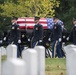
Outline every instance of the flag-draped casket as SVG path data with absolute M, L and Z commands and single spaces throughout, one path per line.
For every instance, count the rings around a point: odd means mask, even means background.
M 25 18 L 18 18 L 17 23 L 20 27 L 20 29 L 33 29 L 34 25 L 35 25 L 34 18 L 30 18 L 29 17 Z M 42 26 L 43 24 L 43 29 L 52 29 L 54 24 L 53 19 L 54 18 L 40 18 L 39 22 Z M 59 25 L 63 25 L 63 22 L 60 20 L 57 22 L 61 24 Z

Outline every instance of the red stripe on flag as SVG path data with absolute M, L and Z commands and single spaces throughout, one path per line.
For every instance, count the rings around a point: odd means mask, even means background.
M 26 23 L 26 21 L 17 21 L 17 23 Z
M 20 29 L 26 29 L 26 26 L 20 26 Z
M 17 22 L 20 25 L 20 29 L 24 29 L 27 28 L 27 29 L 33 29 L 34 28 L 35 22 L 34 22 L 34 18 L 19 18 Z M 43 25 L 43 27 L 44 29 L 47 29 L 47 20 L 45 18 L 42 18 L 39 21 L 40 24 Z M 23 25 L 26 25 L 26 26 Z M 26 27 L 26 26 L 28 26 Z

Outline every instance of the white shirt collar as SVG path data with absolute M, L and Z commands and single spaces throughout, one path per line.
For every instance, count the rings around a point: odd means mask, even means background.
M 38 23 L 35 23 L 36 26 L 39 22 L 36 22 Z
M 15 23 L 12 23 L 13 26 Z
M 18 22 L 13 22 L 12 25 L 16 24 Z

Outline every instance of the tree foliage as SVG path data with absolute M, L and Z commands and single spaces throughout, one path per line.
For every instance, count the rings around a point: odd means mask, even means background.
M 50 17 L 54 15 L 55 11 L 54 8 L 59 7 L 60 2 L 55 0 L 15 0 L 17 1 L 11 0 L 7 0 L 3 3 L 5 4 L 1 4 L 0 7 L 2 11 L 0 14 L 0 15 L 10 17 L 14 15 L 14 16 L 21 17 L 21 16 L 25 17 L 29 16 L 27 17 L 31 17 L 35 15 L 38 15 L 42 17 L 46 17 L 49 16 L 47 17 L 51 16 Z
M 60 4 L 59 8 L 56 8 L 56 15 L 57 13 L 62 20 L 63 20 L 64 24 L 68 31 L 69 30 L 70 31 L 71 30 L 73 26 L 72 21 L 75 16 L 76 19 L 76 3 L 75 5 L 76 1 L 76 0 L 60 0 Z

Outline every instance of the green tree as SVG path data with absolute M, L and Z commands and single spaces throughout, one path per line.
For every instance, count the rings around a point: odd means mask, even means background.
M 75 5 L 76 1 L 76 0 L 60 0 L 60 4 L 59 8 L 56 8 L 56 15 L 57 13 L 59 17 L 62 21 L 63 19 L 64 24 L 68 31 L 69 30 L 70 31 L 71 30 L 73 26 L 72 21 L 75 16 L 76 18 L 76 3 Z
M 60 5 L 59 1 L 53 0 L 30 0 L 32 1 L 28 0 L 18 0 L 15 2 L 12 1 L 14 0 L 9 0 L 11 1 L 7 0 L 6 2 L 3 3 L 5 4 L 0 5 L 0 8 L 3 10 L 0 14 L 0 15 L 9 17 L 13 16 L 13 15 L 18 17 L 22 16 L 26 17 L 26 16 L 30 17 L 29 16 L 31 17 L 35 15 L 38 15 L 42 17 L 53 16 L 55 12 L 54 8 L 59 7 L 59 3 Z

